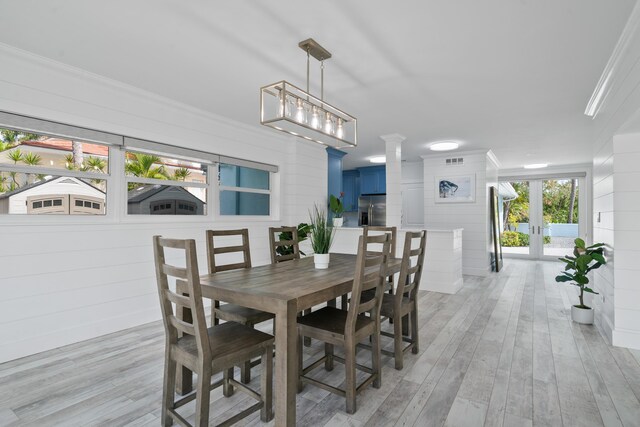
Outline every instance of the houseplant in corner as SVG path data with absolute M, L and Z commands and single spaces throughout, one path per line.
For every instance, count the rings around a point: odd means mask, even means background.
M 341 192 L 339 197 L 333 196 L 335 195 L 330 195 L 330 201 L 329 205 L 330 209 L 333 214 L 333 227 L 341 227 L 343 224 L 343 218 L 342 216 L 344 211 L 344 207 L 342 199 L 345 193 Z
M 329 250 L 333 239 L 334 229 L 328 223 L 326 212 L 318 207 L 319 206 L 315 205 L 313 211 L 310 211 L 310 222 L 309 226 L 311 246 L 314 252 L 314 261 L 316 269 L 324 269 L 328 268 L 329 262 Z
M 592 324 L 594 316 L 593 308 L 584 305 L 584 292 L 598 294 L 594 290 L 587 286 L 589 283 L 588 273 L 607 263 L 604 254 L 604 243 L 598 243 L 587 247 L 582 239 L 576 238 L 574 242 L 575 246 L 572 254 L 558 259 L 566 264 L 564 271 L 555 278 L 556 282 L 568 282 L 580 289 L 579 298 L 579 304 L 571 306 L 571 316 L 573 321 L 584 324 Z

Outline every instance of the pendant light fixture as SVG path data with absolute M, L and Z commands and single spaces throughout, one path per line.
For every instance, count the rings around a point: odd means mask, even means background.
M 324 61 L 330 58 L 332 54 L 312 39 L 307 39 L 299 43 L 299 47 L 307 53 L 307 85 L 305 91 L 284 80 L 262 87 L 260 91 L 260 100 L 261 124 L 312 141 L 335 148 L 357 147 L 357 122 L 356 118 L 329 104 L 324 101 Z M 311 55 L 320 62 L 321 74 L 321 89 L 320 98 L 311 95 L 309 89 L 309 72 Z

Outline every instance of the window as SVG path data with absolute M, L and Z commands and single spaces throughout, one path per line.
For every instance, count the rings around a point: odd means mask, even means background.
M 229 164 L 219 163 L 219 170 L 220 196 L 220 215 L 251 215 L 266 216 L 270 215 L 271 193 L 270 171 Z
M 125 169 L 127 188 L 127 213 L 133 215 L 206 215 L 208 181 L 207 176 L 208 165 L 195 159 L 179 159 L 155 154 L 132 151 L 125 151 Z
M 101 207 L 92 214 L 105 214 L 104 209 L 109 171 L 109 145 L 90 142 L 8 127 L 0 127 L 0 214 L 30 214 L 34 215 L 47 214 L 69 215 L 70 198 L 77 196 L 88 196 L 95 200 Z

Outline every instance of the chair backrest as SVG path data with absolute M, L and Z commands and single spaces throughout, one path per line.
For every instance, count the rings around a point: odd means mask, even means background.
M 396 291 L 396 303 L 400 304 L 404 296 L 407 295 L 413 301 L 416 297 L 423 269 L 427 234 L 426 229 L 418 232 L 406 232 L 402 260 L 401 268 Z M 416 242 L 419 244 L 414 248 Z
M 163 320 L 168 347 L 176 344 L 178 340 L 178 333 L 194 336 L 197 344 L 198 352 L 205 360 L 211 358 L 211 351 L 209 343 L 199 278 L 195 240 L 191 239 L 185 240 L 163 238 L 159 236 L 154 236 L 153 241 L 157 283 Z M 174 249 L 183 255 L 185 267 L 180 267 L 167 262 L 165 255 L 165 248 Z M 169 288 L 169 277 L 182 281 L 187 284 L 189 296 L 180 295 Z M 173 304 L 180 307 L 191 309 L 192 319 L 191 323 L 177 317 L 173 308 Z M 171 259 L 183 258 L 172 253 Z
M 364 231 L 365 235 L 374 232 L 382 232 L 390 234 L 391 238 L 390 245 L 390 257 L 396 257 L 397 239 L 397 227 L 393 226 L 394 227 L 376 226 L 366 226 Z
M 207 245 L 208 269 L 210 274 L 218 272 L 238 269 L 243 268 L 251 268 L 251 260 L 248 229 L 239 229 L 235 230 L 206 230 L 206 237 Z M 222 254 L 237 253 L 241 252 L 243 256 L 243 261 L 229 264 L 218 264 L 216 261 L 216 254 Z M 241 236 L 242 240 L 242 245 L 226 246 L 216 246 L 215 241 L 215 237 L 226 237 L 229 236 Z
M 300 259 L 298 235 L 297 227 L 293 226 L 292 227 L 285 226 L 281 227 L 269 227 L 269 235 L 271 258 L 271 263 L 273 264 L 294 259 Z
M 390 252 L 390 242 L 391 238 L 390 234 L 386 233 L 378 236 L 372 236 L 364 235 L 359 237 L 357 259 L 352 291 L 351 302 L 348 313 L 345 334 L 350 329 L 351 331 L 355 330 L 357 316 L 365 312 L 372 312 L 375 319 L 379 319 L 381 305 L 383 293 L 383 282 L 385 278 L 387 270 L 387 263 Z M 361 296 L 362 292 L 371 289 L 375 289 L 375 297 L 365 302 L 361 302 Z M 372 245 L 382 245 L 382 251 L 377 251 L 370 250 Z

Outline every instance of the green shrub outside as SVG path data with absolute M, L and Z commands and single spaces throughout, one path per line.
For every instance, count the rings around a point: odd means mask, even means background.
M 515 231 L 506 231 L 501 234 L 501 242 L 503 247 L 525 247 L 529 246 L 530 241 L 530 237 L 528 234 Z M 552 241 L 550 236 L 544 236 L 543 238 L 544 244 L 548 244 Z

